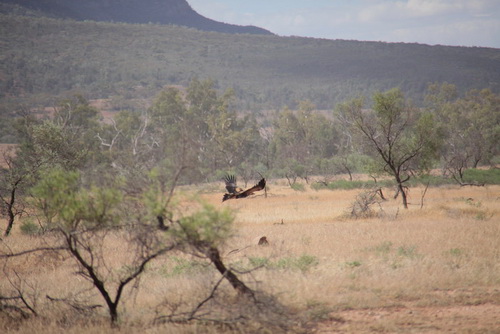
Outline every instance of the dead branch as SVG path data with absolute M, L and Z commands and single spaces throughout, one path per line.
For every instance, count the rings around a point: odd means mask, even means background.
M 421 202 L 420 209 L 422 209 L 424 204 L 424 198 L 428 189 L 430 182 L 427 182 L 426 186 L 422 194 L 421 198 Z
M 71 307 L 73 309 L 81 313 L 86 313 L 93 310 L 104 306 L 97 304 L 87 305 L 84 303 L 79 302 L 74 300 L 70 300 L 69 298 L 57 298 L 46 295 L 46 297 L 49 301 L 54 302 L 60 302 Z
M 32 253 L 42 251 L 53 251 L 68 250 L 66 249 L 68 248 L 60 246 L 62 247 L 44 247 L 27 250 L 16 253 L 2 254 L 0 254 L 0 258 L 8 258 L 26 255 Z

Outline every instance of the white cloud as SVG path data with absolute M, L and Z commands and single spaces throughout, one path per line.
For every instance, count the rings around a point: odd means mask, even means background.
M 366 5 L 362 7 L 358 16 L 359 22 L 379 22 L 387 20 L 392 20 L 401 21 L 411 19 L 438 17 L 446 16 L 471 16 L 484 14 L 493 9 L 498 10 L 499 5 L 498 1 L 492 0 L 420 0 L 394 1 L 381 0 L 379 1 L 365 1 Z
M 430 44 L 500 47 L 500 0 L 352 0 L 346 1 L 334 0 L 187 0 L 199 13 L 215 20 L 242 25 L 255 25 L 287 37 L 291 35 L 335 39 L 349 39 L 397 42 L 414 42 Z

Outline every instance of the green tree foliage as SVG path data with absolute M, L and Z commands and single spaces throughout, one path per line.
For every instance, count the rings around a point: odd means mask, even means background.
M 405 185 L 413 173 L 423 172 L 431 167 L 431 162 L 436 156 L 440 141 L 437 130 L 434 123 L 432 114 L 421 112 L 410 103 L 399 89 L 393 89 L 386 92 L 373 94 L 373 110 L 363 110 L 364 103 L 363 99 L 355 99 L 348 103 L 340 105 L 341 112 L 345 113 L 353 126 L 358 132 L 363 140 L 364 148 L 366 152 L 376 158 L 382 170 L 394 178 L 402 196 L 404 208 L 408 208 Z
M 183 245 L 183 249 L 189 253 L 193 252 L 197 255 L 207 258 L 215 267 L 219 272 L 231 285 L 240 295 L 251 298 L 256 301 L 254 292 L 241 281 L 232 270 L 226 267 L 222 260 L 219 249 L 232 233 L 232 224 L 234 220 L 234 216 L 230 209 L 226 208 L 219 210 L 213 206 L 205 203 L 201 203 L 201 207 L 195 213 L 181 217 L 176 223 L 178 228 L 173 230 L 173 234 L 180 245 Z
M 228 281 L 239 294 L 255 299 L 254 292 L 243 283 L 232 270 L 226 267 L 218 250 L 232 234 L 232 224 L 235 216 L 229 208 L 219 210 L 212 206 L 203 203 L 197 207 L 193 200 L 189 200 L 189 210 L 184 210 L 174 198 L 174 191 L 184 169 L 181 165 L 175 174 L 170 173 L 173 168 L 165 168 L 161 163 L 149 173 L 147 185 L 137 188 L 139 192 L 130 192 L 122 178 L 116 176 L 112 170 L 103 171 L 98 177 L 87 170 L 69 170 L 64 166 L 51 165 L 45 164 L 40 172 L 34 185 L 30 190 L 31 213 L 35 216 L 41 227 L 39 237 L 46 237 L 44 250 L 51 250 L 57 252 L 64 252 L 72 258 L 78 267 L 76 273 L 90 282 L 105 302 L 112 324 L 116 324 L 119 319 L 119 308 L 126 286 L 135 281 L 144 271 L 148 263 L 174 249 L 204 257 L 212 263 L 224 279 Z M 107 243 L 112 240 L 119 243 L 122 252 L 127 255 L 117 263 L 116 257 L 109 257 Z M 205 301 L 192 311 L 189 320 L 193 319 Z M 27 249 L 28 254 L 38 249 Z M 220 281 L 214 286 L 214 292 L 219 285 Z
M 426 99 L 429 109 L 435 114 L 440 126 L 444 140 L 444 144 L 441 154 L 445 170 L 449 172 L 459 183 L 463 183 L 464 171 L 468 168 L 475 168 L 482 164 L 487 164 L 491 162 L 492 158 L 500 154 L 499 144 L 500 138 L 500 97 L 489 90 L 472 90 L 467 92 L 464 97 L 458 97 L 456 86 L 449 84 L 431 84 Z
M 179 221 L 180 229 L 174 230 L 174 235 L 176 235 L 179 241 L 186 242 L 192 246 L 201 248 L 220 247 L 224 245 L 225 241 L 233 234 L 232 227 L 234 219 L 234 215 L 229 208 L 217 209 L 213 206 L 205 203 L 201 203 L 201 207 L 195 213 L 181 217 Z
M 299 103 L 300 109 L 296 112 L 292 111 L 287 108 L 277 114 L 274 125 L 274 133 L 271 145 L 274 152 L 275 162 L 273 167 L 281 172 L 278 173 L 291 178 L 301 177 L 307 179 L 307 176 L 314 172 L 319 172 L 319 166 L 322 159 L 330 159 L 336 152 L 335 140 L 336 134 L 335 128 L 332 121 L 322 114 L 313 111 L 315 107 L 310 101 L 302 101 Z
M 150 109 L 151 123 L 150 127 L 157 144 L 163 153 L 165 158 L 171 161 L 177 161 L 174 165 L 182 165 L 190 167 L 186 176 L 191 178 L 191 182 L 207 177 L 215 171 L 221 169 L 227 169 L 244 164 L 252 164 L 258 162 L 258 155 L 255 149 L 260 146 L 261 140 L 256 121 L 253 117 L 242 117 L 238 115 L 232 103 L 233 94 L 230 90 L 219 96 L 212 80 L 201 81 L 194 78 L 185 93 L 176 88 L 171 87 L 160 93 Z
M 31 112 L 25 111 L 12 123 L 21 141 L 14 154 L 10 156 L 6 160 L 8 164 L 7 168 L 1 168 L 2 179 L 0 183 L 0 195 L 9 213 L 9 222 L 6 232 L 10 232 L 16 216 L 21 214 L 23 198 L 15 195 L 27 195 L 26 189 L 30 187 L 48 170 L 52 168 L 62 168 L 69 171 L 80 170 L 87 168 L 93 169 L 104 160 L 99 148 L 95 130 L 99 127 L 98 118 L 99 112 L 94 108 L 80 95 L 76 95 L 68 99 L 61 100 L 60 104 L 55 108 L 54 117 L 40 120 Z
M 38 182 L 32 189 L 34 212 L 42 226 L 42 231 L 50 231 L 55 238 L 48 241 L 48 246 L 52 245 L 54 250 L 64 251 L 74 259 L 79 268 L 78 273 L 90 282 L 106 302 L 112 324 L 118 322 L 118 307 L 126 285 L 134 281 L 144 270 L 147 263 L 175 247 L 165 239 L 156 238 L 156 229 L 146 220 L 147 215 L 141 210 L 141 206 L 134 205 L 135 200 L 130 198 L 125 199 L 119 178 L 108 178 L 108 182 L 97 185 L 92 182 L 85 183 L 80 173 L 56 168 L 45 172 Z M 106 241 L 110 238 L 121 238 L 126 245 L 122 250 L 130 253 L 126 262 L 118 265 L 109 261 L 106 250 Z
M 81 168 L 90 163 L 98 163 L 100 158 L 99 149 L 99 143 L 96 137 L 96 130 L 98 126 L 98 111 L 89 105 L 87 101 L 81 96 L 76 96 L 71 99 L 63 100 L 57 108 L 53 118 L 40 121 L 26 117 L 20 119 L 18 126 L 22 141 L 18 153 L 22 162 L 30 164 L 46 164 L 57 165 L 69 170 Z

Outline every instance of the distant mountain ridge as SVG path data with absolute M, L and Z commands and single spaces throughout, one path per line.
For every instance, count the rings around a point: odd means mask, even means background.
M 85 94 L 88 98 L 151 99 L 167 85 L 187 86 L 192 78 L 209 78 L 217 81 L 217 88 L 223 90 L 230 88 L 234 91 L 238 108 L 245 110 L 267 110 L 297 106 L 298 101 L 310 100 L 320 109 L 330 109 L 339 103 L 358 96 L 371 97 L 374 92 L 399 87 L 418 105 L 423 105 L 423 97 L 429 83 L 448 83 L 456 85 L 460 93 L 473 89 L 489 88 L 495 93 L 500 92 L 500 49 L 438 46 L 416 44 L 348 41 L 267 35 L 206 32 L 177 25 L 135 24 L 83 21 L 55 18 L 17 6 L 0 2 L 0 22 L 0 112 L 7 101 L 35 99 L 44 100 L 76 91 Z M 120 108 L 130 108 L 124 101 Z
M 147 23 L 170 24 L 190 27 L 205 31 L 211 31 L 229 33 L 241 33 L 271 35 L 270 31 L 254 26 L 242 26 L 224 23 L 209 19 L 199 14 L 193 10 L 186 0 L 0 0 L 0 3 L 4 3 L 16 5 L 41 12 L 55 18 L 68 18 L 78 20 L 86 20 L 133 23 Z

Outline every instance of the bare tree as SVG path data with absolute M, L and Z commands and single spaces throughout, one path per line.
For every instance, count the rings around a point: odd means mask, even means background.
M 29 164 L 16 158 L 16 148 L 11 147 L 3 153 L 3 159 L 7 167 L 0 168 L 0 197 L 1 213 L 7 215 L 7 225 L 4 234 L 6 237 L 11 233 L 16 217 L 21 216 L 25 211 L 25 202 L 21 196 L 20 196 L 35 174 L 43 164 L 41 160 L 35 159 Z

